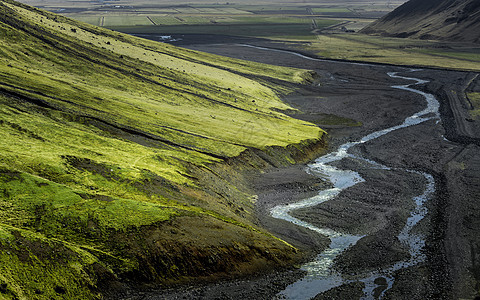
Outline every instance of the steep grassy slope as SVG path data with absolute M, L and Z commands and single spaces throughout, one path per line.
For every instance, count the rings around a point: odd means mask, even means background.
M 480 37 L 478 33 L 480 30 L 480 2 L 477 0 L 410 0 L 381 19 L 366 27 L 362 32 L 369 34 L 374 33 L 399 37 L 408 37 L 426 39 L 435 39 L 465 42 L 480 43 Z
M 308 72 L 234 60 L 177 48 L 101 29 L 7 0 L 0 2 L 0 215 L 0 299 L 81 299 L 98 298 L 114 281 L 169 282 L 216 274 L 238 274 L 289 263 L 295 259 L 296 249 L 257 227 L 253 213 L 253 200 L 241 172 L 274 164 L 287 164 L 307 158 L 321 147 L 323 131 L 316 126 L 286 116 L 282 111 L 292 109 L 280 101 L 279 94 L 291 91 L 294 84 L 311 78 Z

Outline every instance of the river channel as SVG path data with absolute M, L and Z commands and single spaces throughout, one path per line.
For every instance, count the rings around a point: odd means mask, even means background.
M 337 168 L 332 164 L 346 158 L 361 161 L 363 165 L 371 169 L 391 170 L 389 167 L 362 156 L 361 151 L 355 151 L 356 146 L 378 138 L 391 132 L 422 123 L 428 120 L 439 119 L 439 103 L 433 95 L 417 90 L 413 86 L 426 83 L 426 81 L 417 78 L 400 76 L 397 72 L 387 73 L 392 78 L 414 81 L 410 85 L 394 85 L 391 89 L 399 89 L 422 95 L 426 102 L 426 108 L 406 118 L 402 124 L 377 131 L 369 134 L 354 142 L 349 142 L 342 145 L 336 150 L 317 159 L 307 167 L 307 172 L 332 183 L 332 188 L 320 191 L 313 197 L 298 202 L 273 207 L 270 212 L 274 218 L 282 219 L 311 230 L 328 237 L 331 241 L 329 247 L 317 256 L 314 260 L 303 265 L 302 269 L 306 272 L 306 276 L 290 285 L 278 294 L 279 297 L 289 299 L 310 299 L 318 294 L 342 285 L 354 282 L 364 282 L 363 299 L 381 299 L 385 292 L 393 286 L 394 280 L 393 272 L 416 265 L 424 261 L 425 257 L 422 251 L 425 244 L 424 237 L 419 234 L 412 232 L 413 227 L 424 218 L 428 211 L 425 204 L 435 191 L 435 182 L 433 176 L 427 173 L 415 170 L 395 168 L 399 171 L 403 171 L 414 176 L 424 176 L 424 188 L 422 193 L 413 197 L 414 207 L 403 228 L 397 238 L 408 250 L 410 257 L 382 269 L 345 278 L 332 268 L 336 257 L 350 247 L 354 246 L 363 236 L 338 232 L 329 228 L 321 228 L 294 217 L 289 213 L 297 209 L 313 207 L 333 199 L 346 189 L 365 181 L 357 171 Z M 246 45 L 241 45 L 262 50 L 274 51 L 288 53 L 310 60 L 324 61 L 293 52 Z M 380 278 L 382 283 L 382 287 L 377 286 Z

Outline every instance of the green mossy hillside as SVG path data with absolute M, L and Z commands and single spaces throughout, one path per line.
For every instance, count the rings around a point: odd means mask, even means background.
M 230 59 L 161 44 L 91 26 L 8 0 L 0 2 L 0 195 L 0 299 L 93 299 L 103 297 L 115 282 L 169 283 L 217 274 L 242 274 L 294 262 L 296 249 L 260 228 L 253 213 L 254 200 L 241 172 L 277 164 L 288 164 L 307 159 L 321 148 L 324 132 L 315 125 L 289 117 L 281 112 L 293 109 L 281 101 L 280 96 L 293 90 L 297 84 L 312 79 L 310 72 Z
M 247 147 L 263 148 L 270 145 L 284 146 L 310 138 L 316 138 L 322 133 L 319 129 L 290 118 L 276 111 L 290 109 L 279 98 L 275 90 L 237 73 L 297 81 L 307 73 L 303 71 L 238 62 L 230 59 L 218 59 L 212 56 L 114 33 L 102 34 L 105 30 L 86 25 L 82 28 L 68 23 L 61 17 L 44 14 L 11 4 L 5 4 L 4 23 L 2 31 L 3 39 L 0 51 L 3 59 L 0 68 L 0 74 L 9 75 L 2 79 L 2 89 L 37 98 L 58 110 L 73 112 L 90 119 L 99 119 L 113 126 L 132 127 L 145 134 L 157 136 L 164 141 L 189 149 L 198 150 L 221 156 L 236 156 Z

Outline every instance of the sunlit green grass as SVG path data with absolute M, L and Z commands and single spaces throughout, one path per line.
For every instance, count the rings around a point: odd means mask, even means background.
M 100 297 L 97 285 L 104 276 L 111 278 L 131 272 L 147 272 L 155 280 L 176 280 L 180 272 L 173 258 L 184 253 L 161 254 L 161 261 L 153 262 L 152 251 L 161 251 L 148 233 L 156 230 L 160 242 L 175 244 L 180 250 L 201 240 L 207 252 L 214 241 L 204 241 L 205 229 L 214 221 L 218 230 L 244 241 L 261 240 L 263 248 L 273 244 L 283 249 L 292 249 L 254 224 L 252 195 L 241 183 L 229 179 L 239 176 L 234 166 L 224 162 L 255 149 L 273 153 L 292 145 L 299 147 L 319 141 L 325 132 L 312 124 L 289 117 L 282 112 L 294 109 L 281 101 L 281 95 L 294 91 L 296 84 L 312 79 L 308 71 L 247 62 L 179 48 L 102 29 L 7 1 L 0 3 L 0 193 L 0 299 L 87 299 Z M 188 236 L 169 237 L 163 230 L 164 225 L 196 232 Z M 283 162 L 295 162 L 284 150 Z
M 99 292 L 94 292 L 87 286 L 96 284 L 89 277 L 92 266 L 99 263 L 98 259 L 87 251 L 80 248 L 53 238 L 48 238 L 41 234 L 16 228 L 5 224 L 0 224 L 0 272 L 0 282 L 3 288 L 0 297 L 4 299 L 100 299 Z
M 0 100 L 1 132 L 7 143 L 0 144 L 2 167 L 40 177 L 92 196 L 104 196 L 165 204 L 169 200 L 160 195 L 153 199 L 132 187 L 132 183 L 140 183 L 155 176 L 180 185 L 195 185 L 188 176 L 187 164 L 202 165 L 220 161 L 219 157 L 234 157 L 250 147 L 262 149 L 271 146 L 285 146 L 319 138 L 324 134 L 318 127 L 286 116 L 279 111 L 292 108 L 280 101 L 277 91 L 290 92 L 278 86 L 266 86 L 231 71 L 271 77 L 292 82 L 300 82 L 309 76 L 304 71 L 244 62 L 181 49 L 115 33 L 100 36 L 96 35 L 95 28 L 75 26 L 75 23 L 61 22 L 10 4 L 23 20 L 36 21 L 48 32 L 56 32 L 64 38 L 54 47 L 7 26 L 3 26 L 4 42 L 0 46 L 4 59 L 0 61 L 1 88 L 8 93 L 49 104 L 46 111 L 38 111 L 32 103 L 16 100 L 11 96 L 2 96 Z M 86 170 L 76 170 L 69 166 L 67 156 L 91 161 L 111 171 L 112 180 Z M 127 130 L 159 140 L 146 146 L 115 135 L 109 130 Z M 46 34 L 43 38 L 55 41 L 55 37 Z M 79 49 L 73 49 L 69 43 L 77 43 Z
M 313 132 L 321 133 L 316 130 L 271 109 L 289 109 L 270 88 L 226 70 L 222 70 L 203 64 L 202 60 L 214 60 L 214 56 L 179 50 L 169 45 L 161 45 L 148 41 L 127 37 L 131 40 L 120 40 L 114 37 L 103 37 L 99 39 L 89 31 L 79 29 L 74 31 L 67 25 L 61 25 L 64 29 L 65 34 L 105 49 L 108 53 L 120 55 L 148 63 L 147 72 L 142 79 L 135 78 L 135 74 L 124 74 L 130 70 L 119 73 L 101 66 L 93 73 L 84 68 L 85 61 L 79 61 L 65 74 L 58 72 L 59 66 L 54 66 L 56 71 L 49 74 L 49 65 L 44 68 L 40 65 L 35 70 L 30 63 L 30 73 L 25 74 L 26 69 L 19 64 L 8 67 L 11 75 L 6 82 L 12 84 L 22 78 L 23 87 L 34 88 L 43 93 L 52 93 L 72 99 L 74 103 L 51 99 L 49 101 L 65 108 L 78 109 L 81 100 L 82 113 L 94 117 L 104 118 L 111 122 L 119 122 L 153 134 L 164 136 L 188 148 L 201 149 L 215 154 L 230 156 L 237 155 L 246 148 L 237 145 L 262 148 L 266 146 L 278 144 L 285 146 L 291 143 L 297 143 L 306 138 Z M 268 76 L 270 69 L 273 76 L 294 81 L 300 81 L 301 70 L 292 71 L 276 67 L 260 68 L 264 65 L 239 63 L 226 59 L 218 59 L 215 64 Z M 306 135 L 287 136 L 289 128 L 305 130 Z M 44 18 L 43 25 L 52 30 L 58 26 L 55 21 Z M 29 51 L 34 54 L 40 50 L 30 46 L 22 44 L 18 52 Z M 183 110 L 177 110 L 180 104 L 187 104 Z M 192 61 L 192 57 L 196 57 L 199 61 Z M 117 64 L 122 63 L 117 56 Z M 257 134 L 251 135 L 253 129 Z M 164 75 L 156 77 L 156 73 Z M 128 86 L 122 82 L 129 82 Z M 28 15 L 28 11 L 22 11 Z M 36 16 L 30 16 L 35 20 Z

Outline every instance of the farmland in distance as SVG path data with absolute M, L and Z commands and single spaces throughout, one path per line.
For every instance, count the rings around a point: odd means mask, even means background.
M 28 0 L 24 3 L 58 13 L 88 23 L 128 33 L 173 34 L 210 34 L 290 40 L 312 40 L 316 38 L 315 31 L 319 30 L 356 31 L 400 5 L 406 1 L 367 1 L 319 2 L 293 1 L 282 3 L 275 1 L 256 1 L 232 3 L 227 2 L 217 3 L 198 1 L 181 2 L 175 1 L 94 1 L 90 2 L 82 1 L 52 1 Z

